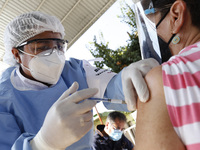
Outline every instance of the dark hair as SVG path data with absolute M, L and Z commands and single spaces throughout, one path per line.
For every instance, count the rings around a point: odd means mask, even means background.
M 200 6 L 200 0 L 183 0 L 186 4 L 188 9 L 189 9 L 191 16 L 192 20 L 192 24 L 200 29 L 200 12 L 199 14 Z M 169 4 L 173 4 L 176 0 L 152 0 L 153 4 L 155 8 L 162 8 L 167 5 Z M 145 0 L 143 0 L 145 1 L 147 1 Z M 150 0 L 147 0 L 148 1 Z
M 125 115 L 124 114 L 120 112 L 115 111 L 110 113 L 109 114 L 107 118 L 107 121 L 113 123 L 115 122 L 115 119 L 119 119 L 121 121 L 125 121 L 126 123 L 126 119 L 127 120 Z

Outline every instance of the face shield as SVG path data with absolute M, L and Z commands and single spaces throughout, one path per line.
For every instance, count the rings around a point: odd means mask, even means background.
M 157 8 L 155 8 L 152 1 L 150 0 L 134 0 L 136 1 L 134 7 L 138 32 L 140 45 L 141 54 L 143 59 L 149 58 L 153 58 L 157 60 L 160 64 L 166 61 L 171 57 L 171 53 L 168 46 L 174 36 L 170 39 L 168 43 L 167 43 L 160 38 L 157 33 L 157 28 L 168 13 L 171 5 L 167 5 L 163 7 L 161 8 L 163 9 Z M 161 12 L 162 10 L 162 13 L 158 13 Z

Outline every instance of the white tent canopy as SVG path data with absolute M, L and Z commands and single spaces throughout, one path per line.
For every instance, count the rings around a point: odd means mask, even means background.
M 94 24 L 96 20 L 102 16 L 102 14 L 117 0 L 0 0 L 0 61 L 2 61 L 4 53 L 4 51 L 3 36 L 6 25 L 14 18 L 19 15 L 26 12 L 35 11 L 39 11 L 44 12 L 51 15 L 57 16 L 61 21 L 65 29 L 66 34 L 65 39 L 68 40 L 68 48 L 88 29 L 90 28 L 92 24 Z

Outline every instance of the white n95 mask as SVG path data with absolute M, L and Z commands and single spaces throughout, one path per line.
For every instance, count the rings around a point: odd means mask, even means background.
M 29 55 L 34 56 L 30 61 L 28 66 L 30 67 L 28 68 L 22 65 L 24 67 L 29 70 L 33 78 L 34 78 L 39 81 L 50 84 L 55 84 L 57 83 L 59 79 L 61 74 L 64 67 L 65 62 L 65 58 L 64 54 L 58 54 L 56 48 L 50 55 L 46 56 L 45 57 L 43 53 L 46 53 L 46 51 L 42 52 L 37 55 L 33 55 L 25 52 L 24 51 L 20 51 L 23 52 L 25 54 Z M 52 51 L 51 49 L 50 51 Z

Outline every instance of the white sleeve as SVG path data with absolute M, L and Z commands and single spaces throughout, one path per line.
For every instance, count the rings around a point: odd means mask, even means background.
M 89 88 L 98 88 L 99 90 L 99 92 L 93 97 L 96 97 L 103 98 L 106 88 L 109 82 L 112 78 L 112 77 L 116 75 L 116 73 L 109 71 L 111 70 L 96 68 L 98 67 L 93 67 L 88 61 L 84 60 L 83 61 L 83 65 L 84 71 L 85 69 L 87 83 Z

